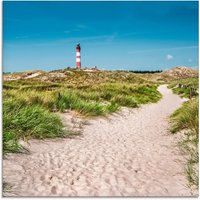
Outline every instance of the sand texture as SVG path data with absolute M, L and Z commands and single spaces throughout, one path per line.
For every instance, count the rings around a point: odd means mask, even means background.
M 5 192 L 3 196 L 192 196 L 191 190 L 187 187 L 187 179 L 184 173 L 185 157 L 178 148 L 177 143 L 179 139 L 177 135 L 173 135 L 169 133 L 169 115 L 182 105 L 183 99 L 173 94 L 171 90 L 167 89 L 167 85 L 163 85 L 158 87 L 163 97 L 158 103 L 145 105 L 137 109 L 129 109 L 125 108 L 118 112 L 106 118 L 100 118 L 89 120 L 89 124 L 84 125 L 82 135 L 73 138 L 48 140 L 30 140 L 30 154 L 10 154 L 7 158 L 3 160 L 3 175 L 4 181 L 12 185 L 10 192 Z M 68 116 L 65 120 L 69 120 Z

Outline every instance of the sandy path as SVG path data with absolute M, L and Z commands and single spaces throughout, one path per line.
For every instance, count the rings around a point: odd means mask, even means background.
M 191 192 L 187 187 L 187 180 L 184 174 L 184 157 L 180 152 L 177 146 L 178 136 L 169 134 L 168 128 L 169 128 L 168 118 L 171 113 L 180 106 L 183 100 L 176 95 L 172 94 L 171 90 L 167 89 L 166 85 L 158 87 L 163 96 L 162 100 L 155 104 L 145 105 L 138 109 L 123 109 L 120 113 L 112 115 L 108 118 L 101 118 L 90 121 L 90 125 L 84 126 L 83 136 L 79 136 L 73 139 L 61 139 L 40 141 L 32 139 L 30 149 L 32 154 L 28 155 L 23 154 L 19 155 L 13 154 L 3 161 L 3 176 L 5 181 L 13 185 L 12 194 L 4 194 L 7 195 L 30 196 L 131 196 L 190 196 Z

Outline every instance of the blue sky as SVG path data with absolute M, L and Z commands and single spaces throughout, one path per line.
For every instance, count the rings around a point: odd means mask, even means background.
M 84 2 L 11 2 L 7 1 L 3 3 L 3 70 L 8 72 L 38 69 L 45 70 L 52 70 L 75 66 L 75 47 L 77 43 L 81 43 L 82 67 L 90 67 L 97 66 L 102 69 L 119 69 L 142 70 L 149 70 L 166 69 L 171 67 L 183 65 L 190 67 L 198 67 L 198 2 L 193 1 L 189 2 Z

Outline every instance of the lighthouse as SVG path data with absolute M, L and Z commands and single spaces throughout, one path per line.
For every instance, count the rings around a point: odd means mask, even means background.
M 81 68 L 81 57 L 80 53 L 81 49 L 80 44 L 77 44 L 76 49 L 76 67 L 77 69 Z

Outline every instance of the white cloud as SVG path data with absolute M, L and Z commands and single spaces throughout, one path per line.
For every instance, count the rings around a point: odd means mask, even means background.
M 173 58 L 173 56 L 169 54 L 167 55 L 166 56 L 167 61 L 168 60 L 172 60 Z
M 188 60 L 188 62 L 192 62 L 193 61 L 190 57 Z

